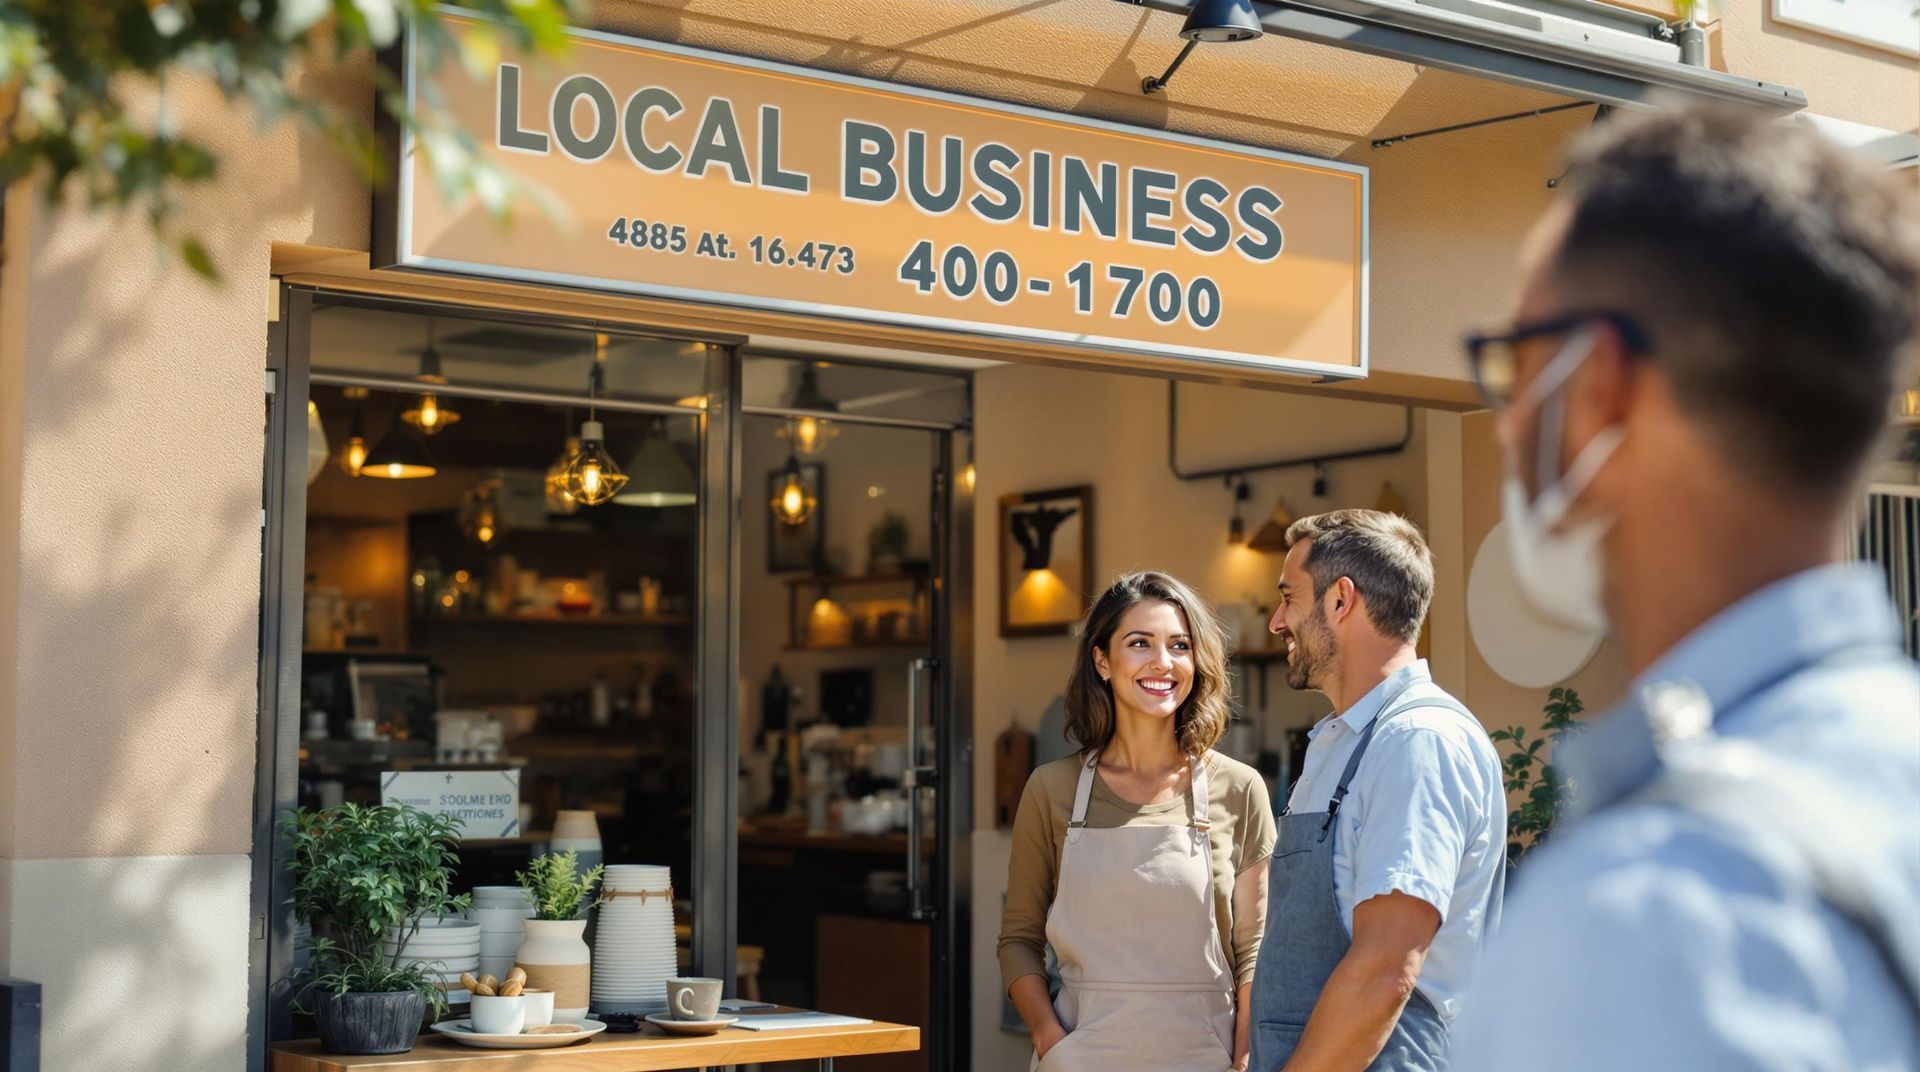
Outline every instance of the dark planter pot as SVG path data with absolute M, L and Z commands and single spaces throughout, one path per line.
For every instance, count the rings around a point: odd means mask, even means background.
M 388 993 L 365 993 L 323 994 L 313 1004 L 321 1048 L 332 1053 L 358 1055 L 398 1054 L 410 1051 L 425 1018 L 427 999 L 417 991 Z

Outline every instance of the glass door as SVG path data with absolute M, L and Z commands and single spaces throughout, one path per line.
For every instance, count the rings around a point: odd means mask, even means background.
M 952 943 L 954 834 L 944 794 L 958 774 L 950 738 L 953 520 L 950 497 L 953 426 L 965 417 L 965 379 L 878 366 L 748 356 L 743 375 L 740 670 L 742 681 L 738 927 L 741 990 L 767 1001 L 920 1026 L 922 1052 L 845 1061 L 853 1069 L 919 1071 L 953 1060 L 955 967 L 966 951 Z

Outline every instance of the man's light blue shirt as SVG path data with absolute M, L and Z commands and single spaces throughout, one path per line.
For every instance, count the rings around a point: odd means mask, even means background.
M 1868 568 L 1832 566 L 1789 577 L 1743 599 L 1691 634 L 1636 680 L 1626 703 L 1564 749 L 1582 814 L 1516 869 L 1506 922 L 1483 960 L 1466 1016 L 1455 1026 L 1454 1068 L 1572 1072 L 1630 1069 L 1880 1070 L 1920 1068 L 1920 1020 L 1896 984 L 1886 950 L 1830 906 L 1775 830 L 1737 828 L 1671 804 L 1633 798 L 1667 768 L 1656 741 L 1662 689 L 1685 688 L 1711 702 L 1713 736 L 1829 788 L 1845 805 L 1835 836 L 1873 831 L 1868 850 L 1848 856 L 1881 891 L 1892 891 L 1894 929 L 1920 927 L 1920 671 L 1903 655 L 1883 576 Z
M 1445 1020 L 1457 1015 L 1468 976 L 1480 954 L 1485 935 L 1499 924 L 1503 883 L 1506 805 L 1500 762 L 1483 727 L 1450 708 L 1421 705 L 1395 716 L 1376 731 L 1337 816 L 1333 859 L 1336 908 L 1351 937 L 1354 905 L 1391 892 L 1406 893 L 1432 905 L 1443 919 L 1419 976 L 1418 987 Z M 1397 692 L 1401 699 L 1443 695 L 1422 659 L 1391 674 L 1341 715 L 1324 717 L 1311 731 L 1301 774 L 1288 799 L 1294 813 L 1324 812 L 1361 734 Z

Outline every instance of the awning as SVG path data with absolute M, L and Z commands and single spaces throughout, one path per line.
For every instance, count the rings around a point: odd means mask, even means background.
M 1291 0 L 1287 4 L 1254 3 L 1266 33 L 1491 79 L 1605 104 L 1632 107 L 1656 106 L 1664 95 L 1744 105 L 1781 113 L 1798 111 L 1808 104 L 1803 91 L 1682 62 L 1682 49 L 1660 19 L 1590 0 Z M 1121 0 L 1160 11 L 1185 14 L 1192 0 Z

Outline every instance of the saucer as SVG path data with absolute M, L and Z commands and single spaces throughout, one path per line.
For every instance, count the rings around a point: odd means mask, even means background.
M 687 1036 L 705 1036 L 714 1034 L 739 1020 L 738 1016 L 723 1016 L 713 1020 L 701 1021 L 678 1020 L 665 1013 L 655 1013 L 644 1017 L 645 1021 L 660 1027 L 671 1034 Z
M 464 1045 L 480 1048 L 503 1049 L 546 1049 L 572 1045 L 597 1035 L 607 1029 L 607 1024 L 590 1018 L 578 1026 L 582 1029 L 574 1032 L 555 1033 L 485 1034 L 474 1031 L 469 1018 L 439 1022 L 431 1025 L 433 1031 Z

